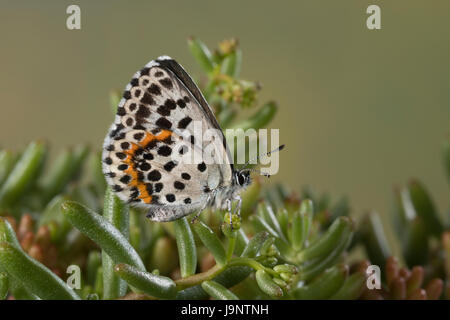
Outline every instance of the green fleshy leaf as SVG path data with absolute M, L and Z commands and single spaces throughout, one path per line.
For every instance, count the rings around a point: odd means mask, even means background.
M 269 233 L 265 231 L 261 231 L 251 238 L 241 255 L 243 257 L 253 258 L 257 256 L 262 247 L 264 243 L 268 238 L 269 237 Z
M 291 234 L 291 239 L 294 250 L 298 250 L 302 249 L 308 237 L 313 215 L 314 210 L 313 208 L 313 204 L 311 200 L 304 200 L 301 204 L 300 210 L 294 213 L 294 217 L 293 217 L 291 230 L 292 230 Z
M 57 158 L 52 165 L 49 172 L 44 175 L 39 187 L 42 191 L 43 202 L 46 203 L 52 198 L 63 190 L 69 182 L 79 176 L 79 172 L 84 161 L 88 155 L 89 149 L 87 146 L 81 145 L 73 150 L 71 149 L 65 149 Z
M 204 281 L 201 285 L 204 290 L 212 297 L 218 300 L 239 300 L 239 298 L 232 292 L 220 284 L 214 281 Z
M 425 188 L 422 183 L 417 180 L 413 180 L 409 182 L 408 187 L 412 203 L 415 209 L 416 213 L 423 221 L 428 234 L 433 235 L 438 238 L 439 238 L 443 230 L 444 229 L 439 216 L 437 212 L 434 204 L 429 194 Z
M 268 273 L 263 270 L 257 270 L 255 275 L 259 288 L 265 293 L 271 296 L 275 297 L 279 297 L 283 296 L 283 291 L 272 279 Z
M 61 206 L 63 214 L 65 215 L 71 224 L 101 247 L 113 260 L 116 264 L 121 263 L 126 263 L 135 267 L 145 272 L 144 264 L 138 254 L 120 231 L 104 218 L 86 207 L 74 201 L 66 201 Z
M 176 294 L 176 287 L 175 282 L 171 279 L 167 277 L 157 275 L 139 270 L 129 265 L 125 264 L 118 264 L 114 269 L 117 275 L 118 275 L 128 283 L 128 284 L 149 295 L 160 298 L 173 298 Z
M 67 286 L 65 282 L 58 278 L 55 274 L 42 264 L 25 254 L 22 250 L 7 242 L 0 242 L 0 266 L 7 271 L 9 275 L 20 281 L 25 288 L 38 296 L 42 299 L 57 300 L 76 300 L 80 299 L 74 291 Z
M 173 221 L 179 256 L 180 265 L 181 273 L 182 277 L 186 277 L 195 274 L 197 265 L 197 254 L 194 237 L 186 217 Z
M 236 78 L 238 77 L 240 72 L 242 60 L 242 52 L 239 48 L 226 56 L 222 62 L 221 69 L 221 73 Z
M 34 183 L 36 178 L 41 170 L 46 153 L 46 145 L 42 142 L 32 142 L 27 147 L 7 178 L 5 182 L 0 189 L 0 207 L 11 206 L 15 204 L 24 194 L 30 186 Z
M 107 187 L 105 195 L 104 204 L 103 217 L 121 232 L 123 236 L 127 239 L 129 238 L 129 207 L 121 201 L 113 192 L 110 187 Z M 126 291 L 126 283 L 117 276 L 114 272 L 114 268 L 115 264 L 113 260 L 104 250 L 102 253 L 103 281 L 103 299 L 114 299 L 125 295 Z
M 381 221 L 377 212 L 373 211 L 365 215 L 361 221 L 361 234 L 365 249 L 370 261 L 374 264 L 384 268 L 387 258 L 391 256 L 391 250 L 388 243 Z
M 192 37 L 188 39 L 188 46 L 191 52 L 191 53 L 205 72 L 210 73 L 214 70 L 215 64 L 211 53 L 207 47 L 203 42 L 196 38 Z
M 7 178 L 15 164 L 17 157 L 12 151 L 6 150 L 1 150 L 0 153 L 0 187 Z
M 217 264 L 221 266 L 225 265 L 227 260 L 225 250 L 219 238 L 207 225 L 200 221 L 193 224 L 193 228 L 200 239 L 205 246 L 212 254 Z
M 333 300 L 354 300 L 359 298 L 365 288 L 366 284 L 366 277 L 364 273 L 360 272 L 356 272 L 348 277 L 345 281 L 341 288 L 334 294 L 328 299 Z
M 346 237 L 346 232 L 348 233 L 350 230 L 351 221 L 345 217 L 341 217 L 336 220 L 333 223 L 325 233 L 314 242 L 312 243 L 306 248 L 299 253 L 298 257 L 300 261 L 306 261 L 325 256 L 332 252 L 339 240 Z
M 293 290 L 293 294 L 295 298 L 302 300 L 306 299 L 309 300 L 320 300 L 327 299 L 339 290 L 344 283 L 347 277 L 348 273 L 348 267 L 345 265 L 338 265 L 326 270 L 321 276 L 311 283 L 306 286 L 302 286 L 297 288 Z

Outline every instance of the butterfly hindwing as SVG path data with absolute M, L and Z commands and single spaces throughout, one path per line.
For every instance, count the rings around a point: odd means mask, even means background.
M 149 217 L 154 220 L 169 221 L 201 209 L 205 206 L 212 188 L 231 180 L 232 166 L 228 164 L 187 163 L 174 160 L 174 155 L 191 154 L 201 158 L 203 147 L 212 141 L 202 141 L 196 137 L 193 124 L 200 125 L 203 130 L 219 127 L 208 105 L 202 105 L 198 100 L 204 98 L 189 76 L 180 74 L 181 67 L 167 56 L 150 63 L 135 75 L 128 85 L 120 102 L 115 120 L 105 140 L 103 154 L 103 169 L 108 183 L 121 199 L 135 205 L 149 209 Z M 226 155 L 229 155 L 223 136 L 214 143 L 216 148 L 223 148 Z M 179 66 L 177 70 L 172 66 Z M 174 72 L 178 73 L 179 77 Z

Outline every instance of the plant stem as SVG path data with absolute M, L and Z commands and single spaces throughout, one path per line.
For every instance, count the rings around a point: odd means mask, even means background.
M 191 276 L 177 280 L 175 282 L 177 286 L 177 290 L 182 290 L 189 287 L 197 285 L 207 280 L 211 280 L 218 275 L 224 271 L 227 267 L 227 265 L 220 267 L 219 265 L 215 265 L 215 266 L 206 271 L 201 273 L 195 274 Z
M 213 279 L 227 269 L 231 267 L 240 266 L 247 266 L 252 268 L 255 270 L 263 270 L 275 276 L 278 274 L 271 269 L 264 266 L 260 263 L 253 259 L 250 258 L 240 257 L 230 259 L 225 266 L 216 265 L 207 271 L 177 280 L 175 282 L 179 291 L 187 288 L 193 286 L 201 284 L 204 281 L 208 281 Z
M 251 258 L 241 257 L 240 257 L 230 260 L 226 267 L 239 266 L 247 266 L 252 268 L 257 271 L 258 270 L 263 270 L 275 276 L 279 276 L 276 272 L 271 269 L 266 267 L 257 261 Z
M 226 256 L 226 260 L 229 261 L 230 261 L 234 252 L 235 247 L 236 243 L 236 235 L 237 234 L 233 233 L 233 236 L 229 237 L 228 240 L 228 244 Z

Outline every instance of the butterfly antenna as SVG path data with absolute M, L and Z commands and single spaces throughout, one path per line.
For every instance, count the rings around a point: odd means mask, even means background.
M 259 155 L 252 159 L 249 159 L 240 170 L 242 170 L 249 166 L 250 162 L 252 162 L 259 159 L 260 157 L 267 156 L 271 155 L 273 153 L 278 152 L 284 149 L 285 145 L 284 144 L 266 153 L 262 154 Z M 262 175 L 264 175 L 269 176 L 266 174 L 264 174 L 259 171 Z M 251 171 L 255 171 L 257 170 L 251 169 Z
M 259 174 L 268 178 L 270 178 L 271 175 L 263 172 L 261 170 L 257 169 L 249 168 L 251 169 L 246 169 L 250 171 L 259 173 Z

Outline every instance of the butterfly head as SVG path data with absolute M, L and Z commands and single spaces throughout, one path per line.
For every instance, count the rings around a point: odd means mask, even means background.
M 249 169 L 245 169 L 237 171 L 236 171 L 234 175 L 235 180 L 235 184 L 241 187 L 245 187 L 251 184 L 250 171 Z
M 250 172 L 253 171 L 257 172 L 261 175 L 268 177 L 270 177 L 270 174 L 262 172 L 262 171 L 252 168 L 247 168 L 249 165 L 251 161 L 247 161 L 242 168 L 234 172 L 235 184 L 241 187 L 245 187 L 249 185 L 251 183 Z M 276 152 L 280 151 L 284 149 L 285 145 L 280 145 L 280 146 L 266 153 L 259 155 L 254 159 L 251 160 L 256 160 L 262 156 L 267 156 L 275 152 Z

